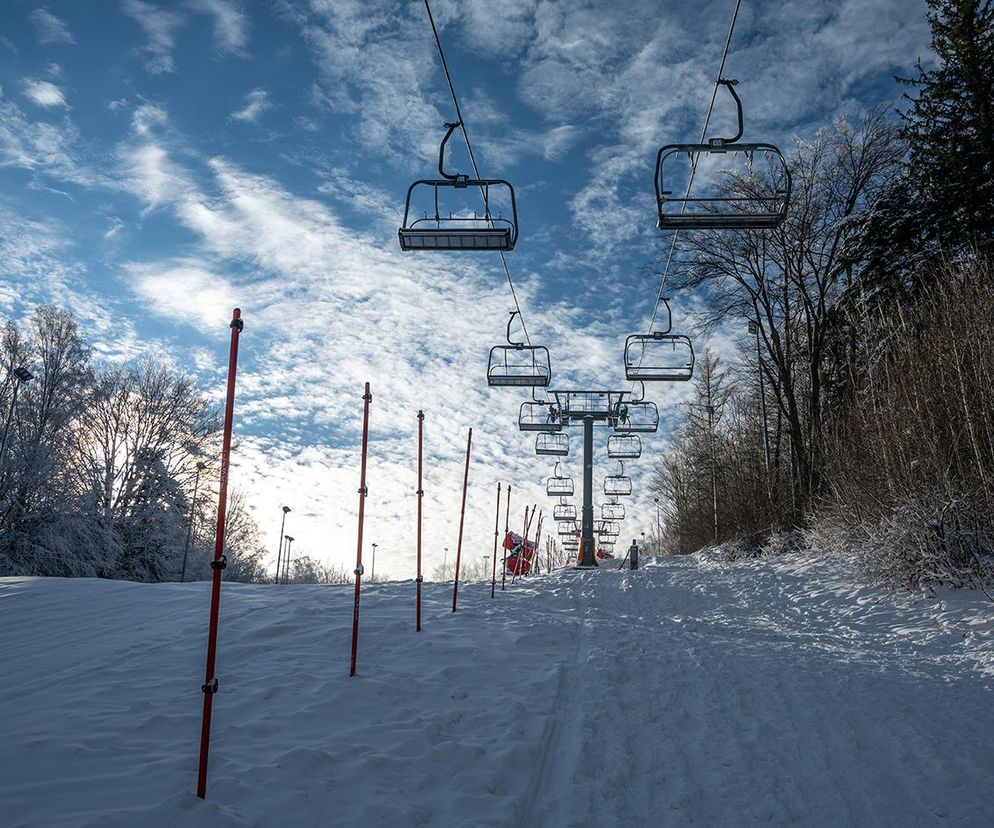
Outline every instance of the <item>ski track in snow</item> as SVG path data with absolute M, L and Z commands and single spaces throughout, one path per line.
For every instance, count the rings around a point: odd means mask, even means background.
M 994 699 L 994 607 L 977 591 L 943 591 L 933 598 L 858 585 L 839 572 L 839 562 L 803 555 L 722 565 L 695 556 L 647 562 L 642 571 L 568 571 L 520 582 L 491 602 L 488 583 L 461 586 L 459 613 L 450 613 L 450 586 L 427 584 L 424 632 L 414 633 L 412 582 L 364 587 L 358 677 L 348 677 L 352 588 L 226 584 L 223 593 L 208 799 L 194 797 L 209 584 L 138 584 L 78 579 L 0 578 L 0 826 L 382 826 L 992 825 L 994 806 L 987 791 L 994 767 L 989 735 Z

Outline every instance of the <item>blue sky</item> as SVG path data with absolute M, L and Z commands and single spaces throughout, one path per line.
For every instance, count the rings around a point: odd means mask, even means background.
M 541 487 L 553 464 L 533 455 L 534 438 L 515 429 L 519 393 L 485 387 L 486 351 L 502 339 L 511 300 L 495 254 L 401 254 L 395 237 L 409 181 L 433 174 L 442 124 L 453 116 L 422 3 L 379 0 L 176 0 L 100 0 L 38 4 L 6 0 L 0 18 L 0 315 L 18 318 L 39 301 L 71 305 L 100 359 L 118 362 L 150 350 L 165 354 L 221 399 L 231 306 L 240 305 L 245 318 L 235 425 L 240 441 L 231 484 L 245 491 L 273 549 L 283 502 L 295 508 L 287 528 L 298 540 L 294 551 L 341 564 L 354 559 L 361 383 L 374 386 L 366 540 L 379 543 L 377 569 L 405 578 L 413 571 L 416 412 L 423 407 L 427 420 L 426 568 L 455 546 L 466 428 L 475 427 L 465 548 L 475 558 L 491 549 L 495 481 L 511 481 L 517 524 L 527 502 L 552 508 Z M 436 0 L 433 7 L 483 175 L 511 179 L 517 192 L 522 237 L 508 260 L 532 339 L 552 350 L 554 386 L 620 387 L 624 335 L 645 328 L 658 285 L 642 271 L 669 241 L 653 227 L 652 169 L 658 145 L 698 138 L 734 2 Z M 892 79 L 930 56 L 923 0 L 743 0 L 725 74 L 740 79 L 748 140 L 803 141 L 837 116 L 897 102 L 902 90 Z M 651 454 L 665 446 L 668 412 L 687 390 L 683 386 L 650 389 L 664 416 L 660 434 L 645 439 L 645 460 L 628 464 L 637 484 L 622 537 L 646 528 L 655 511 L 645 489 Z M 697 297 L 674 297 L 676 326 L 689 327 Z M 723 134 L 735 115 L 720 97 L 712 131 Z M 730 352 L 743 332 L 726 329 L 711 345 Z M 451 167 L 468 169 L 455 141 Z M 578 477 L 581 465 L 575 452 L 564 465 Z M 601 452 L 595 490 L 608 464 Z

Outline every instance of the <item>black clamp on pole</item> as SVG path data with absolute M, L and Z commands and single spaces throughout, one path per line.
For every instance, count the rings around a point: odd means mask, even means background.
M 212 695 L 218 692 L 219 686 L 218 680 L 216 677 L 201 686 L 202 692 L 207 695 Z
M 212 570 L 224 570 L 227 565 L 227 560 L 226 555 L 222 555 L 217 560 L 213 560 L 209 563 Z

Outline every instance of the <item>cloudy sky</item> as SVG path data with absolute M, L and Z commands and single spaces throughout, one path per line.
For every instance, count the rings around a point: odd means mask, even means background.
M 417 410 L 426 411 L 426 571 L 455 547 L 466 430 L 475 428 L 464 554 L 477 558 L 491 549 L 496 481 L 513 484 L 512 522 L 520 524 L 526 502 L 552 508 L 543 486 L 552 464 L 534 456 L 534 438 L 515 429 L 520 393 L 485 386 L 487 349 L 502 340 L 511 299 L 496 254 L 401 254 L 396 234 L 408 183 L 433 174 L 443 123 L 454 118 L 422 2 L 399 0 L 101 0 L 36 3 L 4 0 L 0 32 L 0 315 L 18 318 L 39 301 L 71 305 L 101 360 L 128 360 L 148 350 L 166 354 L 221 400 L 231 307 L 244 310 L 232 485 L 245 491 L 274 551 L 282 503 L 294 508 L 287 526 L 299 552 L 340 564 L 354 560 L 362 381 L 370 380 L 373 393 L 366 539 L 379 544 L 376 569 L 401 578 L 413 575 Z M 521 227 L 519 246 L 507 257 L 531 338 L 552 350 L 554 387 L 623 387 L 623 336 L 645 328 L 658 284 L 645 270 L 669 241 L 653 227 L 652 168 L 660 144 L 698 139 L 735 0 L 436 0 L 433 6 L 482 174 L 515 183 Z M 746 109 L 745 139 L 789 143 L 811 136 L 835 116 L 898 101 L 902 91 L 892 79 L 930 56 L 923 0 L 743 0 L 725 74 L 737 78 Z M 645 478 L 685 387 L 650 388 L 664 420 L 641 462 L 629 465 L 637 483 L 622 536 L 634 536 L 655 517 Z M 689 327 L 696 297 L 674 296 L 675 327 Z M 712 130 L 721 135 L 733 124 L 734 110 L 719 97 Z M 726 329 L 714 345 L 730 348 L 745 332 Z M 595 491 L 608 464 L 599 434 Z M 455 141 L 451 167 L 468 168 Z M 579 453 L 564 464 L 578 478 Z

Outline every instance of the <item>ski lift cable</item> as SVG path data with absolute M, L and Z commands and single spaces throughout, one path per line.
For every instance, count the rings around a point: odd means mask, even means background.
M 721 81 L 723 77 L 724 69 L 740 6 L 742 0 L 736 0 L 718 71 L 716 77 L 712 95 L 702 130 L 699 143 L 704 143 Z M 664 266 L 656 299 L 647 330 L 651 333 L 665 289 L 668 273 L 680 232 L 675 230 Z M 695 156 L 692 161 L 690 177 L 684 199 L 689 199 L 695 176 L 699 158 Z M 685 212 L 687 204 L 685 200 L 680 213 Z
M 429 0 L 424 0 L 424 4 L 433 35 L 456 115 L 457 120 L 460 124 L 470 162 L 477 180 L 481 178 L 478 167 L 461 111 L 439 35 L 430 6 Z M 511 274 L 503 250 L 498 250 L 499 255 L 504 272 L 523 330 L 527 344 L 531 346 L 530 338 L 516 293 Z M 489 206 L 485 191 L 482 195 L 484 202 L 485 215 L 489 216 Z

